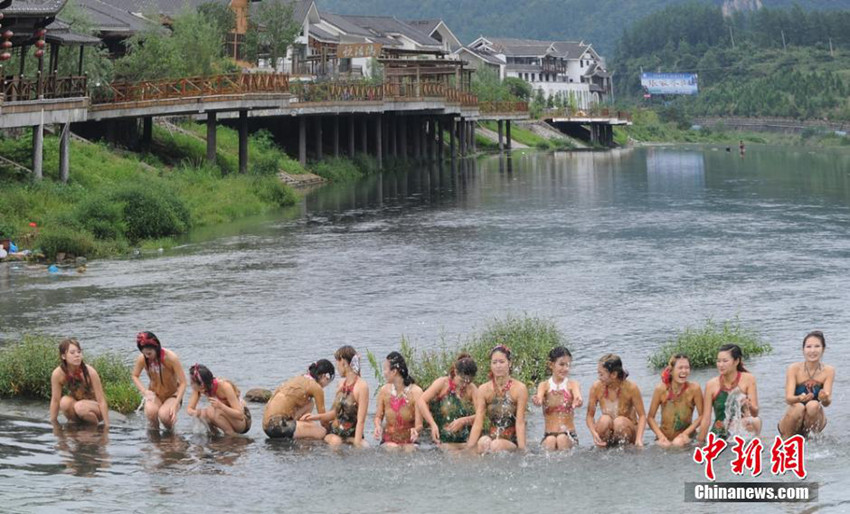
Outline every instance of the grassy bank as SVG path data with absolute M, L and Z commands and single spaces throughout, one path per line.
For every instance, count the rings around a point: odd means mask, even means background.
M 58 183 L 58 138 L 45 137 L 44 181 L 32 184 L 28 174 L 0 165 L 0 238 L 13 238 L 20 248 L 40 249 L 50 260 L 61 252 L 79 256 L 98 257 L 126 253 L 130 247 L 154 240 L 159 244 L 186 232 L 191 228 L 231 221 L 246 216 L 262 213 L 295 203 L 297 195 L 276 176 L 277 166 L 289 165 L 291 159 L 268 143 L 261 134 L 253 138 L 250 146 L 254 159 L 247 174 L 221 174 L 236 167 L 226 146 L 219 153 L 219 166 L 204 165 L 205 144 L 183 133 L 171 133 L 158 126 L 155 131 L 154 154 L 140 155 L 116 150 L 106 145 L 71 141 L 71 177 L 68 184 Z M 30 163 L 30 137 L 27 131 L 20 138 L 0 138 L 0 155 L 26 165 Z M 233 131 L 222 127 L 219 133 L 220 141 L 228 141 Z
M 50 400 L 51 392 L 50 378 L 53 371 L 59 364 L 58 339 L 42 336 L 27 335 L 22 341 L 10 344 L 0 349 L 0 396 Z M 87 363 L 96 369 L 101 379 L 109 408 L 125 414 L 134 411 L 142 400 L 131 380 L 131 370 L 118 355 L 108 353 L 96 356 L 85 354 L 84 358 Z
M 742 327 L 738 319 L 717 323 L 709 319 L 700 327 L 689 327 L 677 333 L 675 337 L 664 344 L 649 358 L 650 365 L 658 369 L 666 366 L 671 356 L 678 353 L 683 353 L 689 356 L 692 368 L 709 368 L 715 365 L 718 348 L 723 345 L 729 343 L 737 345 L 741 348 L 744 360 L 757 355 L 772 352 L 771 345 L 763 341 L 755 331 Z
M 511 126 L 511 139 L 526 146 L 543 150 L 558 150 L 569 149 L 573 147 L 568 140 L 562 139 L 548 139 L 518 125 L 514 122 Z M 498 133 L 498 126 L 496 121 L 488 121 L 481 124 L 486 128 L 497 133 Z M 493 143 L 497 147 L 497 143 Z

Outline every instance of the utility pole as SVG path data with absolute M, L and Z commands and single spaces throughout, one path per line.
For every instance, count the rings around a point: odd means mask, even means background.
M 784 30 L 781 30 L 781 33 L 783 45 L 783 50 L 786 51 L 787 51 L 786 42 L 784 32 Z
M 735 43 L 731 24 L 727 27 L 729 27 L 729 31 L 731 43 L 733 50 L 735 47 Z
M 834 57 L 834 51 L 833 47 L 832 40 L 833 39 L 829 38 L 830 56 L 833 57 Z

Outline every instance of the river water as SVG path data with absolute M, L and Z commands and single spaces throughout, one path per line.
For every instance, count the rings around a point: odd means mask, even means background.
M 850 160 L 849 154 L 751 146 L 744 158 L 717 148 L 673 146 L 591 153 L 532 153 L 461 162 L 458 169 L 420 169 L 374 176 L 356 184 L 324 186 L 290 211 L 195 233 L 177 248 L 136 259 L 91 261 L 86 272 L 54 275 L 21 266 L 0 268 L 0 339 L 35 331 L 79 337 L 87 351 L 114 350 L 134 357 L 134 333 L 150 329 L 188 365 L 200 361 L 245 389 L 258 386 L 272 388 L 345 343 L 384 356 L 406 335 L 418 348 L 434 348 L 477 331 L 495 317 L 525 313 L 552 319 L 568 337 L 576 358 L 572 373 L 587 396 L 600 354 L 617 351 L 648 402 L 657 377 L 646 365 L 647 357 L 679 328 L 737 316 L 775 346 L 774 352 L 746 364 L 757 377 L 768 450 L 783 411 L 784 368 L 801 357 L 801 336 L 816 327 L 827 334 L 826 363 L 837 364 L 850 356 L 845 342 L 850 336 Z M 683 504 L 685 483 L 705 480 L 688 452 L 660 452 L 647 429 L 645 451 L 591 449 L 582 408 L 576 419 L 581 448 L 569 455 L 546 455 L 538 448 L 543 429 L 539 410 L 529 413 L 529 454 L 475 457 L 448 455 L 426 446 L 407 456 L 374 450 L 333 452 L 320 445 L 267 442 L 259 424 L 263 407 L 252 405 L 255 423 L 247 438 L 208 439 L 183 412 L 175 435 L 150 435 L 139 416 L 114 418 L 108 441 L 90 430 L 51 431 L 45 404 L 6 401 L 0 405 L 0 496 L 3 512 L 151 511 L 155 508 L 235 510 L 257 512 L 299 509 L 368 512 L 453 512 L 561 509 L 616 512 L 676 510 L 716 511 L 711 504 Z M 850 444 L 846 373 L 840 366 L 825 436 L 806 447 L 807 480 L 820 484 L 817 504 L 757 504 L 754 510 L 772 512 L 850 512 L 850 480 L 846 473 Z M 731 475 L 729 450 L 717 462 L 719 480 L 754 480 Z M 798 481 L 795 477 L 772 477 L 768 451 L 762 480 Z M 703 369 L 692 376 L 702 384 L 717 372 Z

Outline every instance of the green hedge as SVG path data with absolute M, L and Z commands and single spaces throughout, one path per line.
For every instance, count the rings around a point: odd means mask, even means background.
M 745 360 L 753 356 L 771 352 L 772 348 L 770 344 L 763 341 L 755 331 L 742 327 L 738 318 L 731 320 L 726 320 L 719 324 L 710 319 L 705 321 L 703 326 L 695 328 L 689 327 L 677 333 L 675 337 L 664 344 L 649 358 L 649 364 L 658 370 L 666 366 L 671 356 L 678 353 L 683 353 L 689 356 L 691 368 L 707 368 L 715 366 L 718 350 L 722 345 L 731 343 L 739 346 Z

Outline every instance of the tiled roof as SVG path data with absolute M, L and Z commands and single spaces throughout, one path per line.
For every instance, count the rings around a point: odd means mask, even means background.
M 582 42 L 570 41 L 557 41 L 553 43 L 556 50 L 562 57 L 573 59 L 578 59 L 587 50 L 588 46 L 583 44 Z
M 111 0 L 75 0 L 77 6 L 81 8 L 88 16 L 92 21 L 97 32 L 101 34 L 109 33 L 114 34 L 130 35 L 143 30 L 152 25 L 151 23 L 120 8 L 110 5 Z M 58 18 L 62 19 L 61 12 Z
M 330 24 L 336 27 L 345 33 L 349 35 L 370 36 L 374 35 L 372 32 L 364 28 L 354 24 L 348 20 L 343 16 L 331 13 L 320 12 L 320 18 Z
M 64 6 L 67 0 L 13 0 L 12 4 L 3 10 L 4 16 L 49 16 L 54 15 L 60 11 Z
M 341 16 L 352 24 L 368 30 L 377 36 L 384 36 L 392 34 L 400 34 L 410 39 L 421 46 L 432 47 L 440 47 L 440 43 L 418 29 L 394 17 L 380 16 L 366 16 L 345 15 Z
M 424 33 L 430 35 L 437 27 L 441 23 L 442 19 L 426 19 L 424 20 L 406 20 L 406 23 L 410 25 Z
M 47 26 L 46 42 L 57 43 L 64 46 L 76 46 L 80 45 L 89 46 L 96 46 L 102 42 L 99 38 L 85 34 L 73 32 L 70 25 L 59 20 L 56 20 Z
M 323 42 L 339 42 L 339 37 L 331 33 L 326 31 L 315 25 L 310 25 L 310 35 Z
M 154 13 L 168 15 L 175 15 L 185 8 L 196 8 L 202 4 L 211 2 L 229 5 L 229 0 L 102 0 L 102 2 L 116 8 L 132 13 Z

